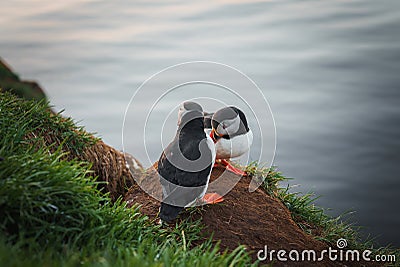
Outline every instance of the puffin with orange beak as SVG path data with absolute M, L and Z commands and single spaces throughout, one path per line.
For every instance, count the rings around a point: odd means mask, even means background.
M 227 160 L 227 159 L 239 157 L 248 151 L 253 141 L 253 133 L 249 128 L 245 114 L 239 109 L 233 106 L 230 106 L 219 109 L 216 113 L 209 113 L 205 114 L 205 127 L 206 131 L 214 141 L 216 150 L 216 158 L 221 164 L 225 166 L 227 170 L 241 176 L 246 176 L 247 174 L 243 171 L 231 165 Z

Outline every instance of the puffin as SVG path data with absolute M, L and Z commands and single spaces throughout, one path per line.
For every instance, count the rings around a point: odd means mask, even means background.
M 162 189 L 162 201 L 160 207 L 159 215 L 160 219 L 159 223 L 163 222 L 167 223 L 177 218 L 179 214 L 184 208 L 193 206 L 196 204 L 215 204 L 223 201 L 223 197 L 216 193 L 206 193 L 210 179 L 212 168 L 214 165 L 216 156 L 215 149 L 215 145 L 211 137 L 204 132 L 204 116 L 202 107 L 197 102 L 186 101 L 181 104 L 178 113 L 178 128 L 175 136 L 171 143 L 164 150 L 159 159 L 157 169 Z
M 238 108 L 234 106 L 229 106 L 220 109 L 214 113 L 205 113 L 204 120 L 206 133 L 210 135 L 215 144 L 216 150 L 216 158 L 221 164 L 225 166 L 227 170 L 241 176 L 246 176 L 247 173 L 231 165 L 227 160 L 228 159 L 238 157 L 247 152 L 252 144 L 253 140 L 253 134 L 251 130 L 248 126 L 247 120 L 245 114 Z

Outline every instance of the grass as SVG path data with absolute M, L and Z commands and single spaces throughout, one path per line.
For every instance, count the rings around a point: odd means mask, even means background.
M 232 252 L 220 252 L 217 246 L 213 245 L 210 240 L 194 247 L 194 242 L 201 239 L 199 222 L 187 219 L 169 229 L 165 229 L 149 221 L 147 217 L 139 213 L 138 206 L 128 210 L 120 200 L 113 204 L 108 196 L 98 190 L 96 179 L 91 175 L 90 164 L 67 158 L 64 151 L 72 151 L 79 154 L 86 145 L 97 141 L 70 120 L 50 112 L 47 103 L 21 100 L 7 93 L 0 93 L 0 266 L 137 266 L 247 266 L 251 264 L 250 258 L 241 246 Z M 49 131 L 58 132 L 61 137 L 48 147 L 43 145 L 48 143 L 43 134 Z

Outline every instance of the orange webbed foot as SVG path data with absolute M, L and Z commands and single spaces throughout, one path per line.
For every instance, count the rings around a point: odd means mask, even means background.
M 233 165 L 226 160 L 224 159 L 223 158 L 220 162 L 221 164 L 225 166 L 226 170 L 240 176 L 247 176 L 247 173 L 239 169 L 234 167 Z
M 206 193 L 202 199 L 204 203 L 209 204 L 216 204 L 224 201 L 224 198 L 220 195 L 217 193 Z

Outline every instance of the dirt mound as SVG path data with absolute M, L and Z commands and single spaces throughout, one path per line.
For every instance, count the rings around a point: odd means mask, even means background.
M 292 219 L 289 210 L 278 200 L 265 193 L 262 189 L 258 189 L 250 194 L 248 188 L 251 178 L 245 177 L 240 179 L 231 192 L 224 196 L 225 201 L 219 204 L 206 206 L 199 209 L 197 213 L 191 215 L 187 212 L 182 213 L 180 217 L 192 216 L 196 219 L 201 219 L 204 226 L 203 234 L 205 239 L 212 235 L 215 242 L 220 241 L 220 247 L 224 249 L 233 250 L 239 245 L 244 245 L 252 254 L 253 260 L 257 259 L 256 253 L 266 245 L 268 246 L 268 251 L 284 249 L 288 252 L 292 250 L 302 251 L 306 249 L 320 251 L 328 249 L 328 245 L 315 239 L 300 229 Z M 160 203 L 144 192 L 137 184 L 129 190 L 124 199 L 130 206 L 136 203 L 141 204 L 141 212 L 148 215 L 150 219 L 156 219 Z M 143 185 L 155 194 L 160 194 L 160 185 L 156 170 L 153 166 L 139 179 L 139 183 Z M 349 264 L 343 265 L 339 262 L 332 262 L 326 259 L 321 262 L 275 262 L 273 266 L 352 266 Z M 237 180 L 237 176 L 231 173 L 226 173 L 222 167 L 213 168 L 211 181 L 217 179 L 222 173 L 233 180 Z M 218 188 L 210 188 L 209 192 L 218 192 Z M 261 263 L 269 263 L 268 259 Z M 276 259 L 276 251 L 273 258 Z M 359 266 L 358 262 L 355 266 Z

